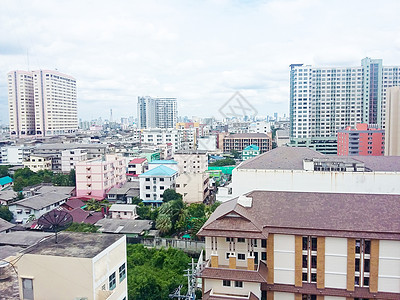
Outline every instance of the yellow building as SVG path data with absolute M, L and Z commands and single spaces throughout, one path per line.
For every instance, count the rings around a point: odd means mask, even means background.
M 39 300 L 67 299 L 92 300 L 127 300 L 126 239 L 124 235 L 92 234 L 63 232 L 58 235 L 58 244 L 53 235 L 34 245 L 23 250 L 14 261 L 18 276 L 20 299 Z

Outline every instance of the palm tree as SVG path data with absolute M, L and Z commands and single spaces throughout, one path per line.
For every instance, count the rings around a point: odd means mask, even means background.
M 169 232 L 172 228 L 172 224 L 171 220 L 169 216 L 164 214 L 159 214 L 156 220 L 156 227 L 160 232 L 161 234 L 165 234 Z

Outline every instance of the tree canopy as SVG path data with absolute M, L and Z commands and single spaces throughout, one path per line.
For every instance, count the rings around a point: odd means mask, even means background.
M 12 212 L 11 212 L 7 206 L 1 205 L 0 206 L 0 218 L 1 218 L 9 222 L 12 220 L 13 216 Z
M 188 264 L 190 260 L 189 256 L 182 251 L 173 248 L 165 249 L 149 249 L 140 244 L 134 245 L 127 245 L 128 288 L 129 300 L 148 300 L 169 299 L 167 295 L 175 290 L 180 285 L 186 287 L 187 279 L 184 275 L 184 270 L 188 268 Z
M 230 158 L 224 158 L 219 160 L 218 160 L 212 163 L 209 163 L 209 166 L 213 166 L 215 167 L 222 166 L 226 166 L 235 165 L 236 163 L 234 159 Z

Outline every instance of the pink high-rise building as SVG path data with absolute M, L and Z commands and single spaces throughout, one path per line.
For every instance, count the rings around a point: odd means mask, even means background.
M 97 199 L 101 198 L 105 198 L 107 192 L 113 187 L 119 187 L 126 182 L 126 163 L 124 158 L 116 155 L 107 155 L 104 157 L 85 161 L 77 162 L 76 167 L 76 191 L 77 197 L 92 197 Z

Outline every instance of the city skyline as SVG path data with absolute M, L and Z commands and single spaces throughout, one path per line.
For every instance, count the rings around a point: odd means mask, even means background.
M 79 3 L 69 2 L 55 4 L 51 2 L 38 6 L 31 2 L 17 3 L 5 1 L 0 16 L 1 23 L 0 72 L 4 78 L 0 82 L 0 105 L 7 106 L 7 90 L 6 73 L 12 70 L 57 69 L 76 78 L 79 118 L 88 120 L 100 117 L 107 118 L 112 107 L 115 119 L 122 116 L 137 115 L 136 100 L 138 96 L 173 97 L 180 99 L 178 107 L 181 116 L 218 116 L 218 109 L 238 90 L 256 109 L 260 115 L 289 113 L 289 65 L 295 63 L 325 66 L 358 66 L 361 57 L 382 58 L 385 65 L 399 65 L 400 42 L 395 38 L 400 26 L 395 14 L 400 6 L 396 1 L 386 1 L 384 6 L 366 5 L 365 1 L 324 3 L 323 1 L 294 1 L 210 1 L 199 3 L 176 1 L 167 3 L 151 2 L 119 3 L 112 7 L 106 2 L 97 2 L 94 8 L 88 3 Z M 0 113 L 0 123 L 8 123 L 7 111 L 3 109 Z M 330 11 L 329 15 L 316 12 Z M 364 13 L 358 12 L 361 6 Z M 341 9 L 345 3 L 346 10 Z

